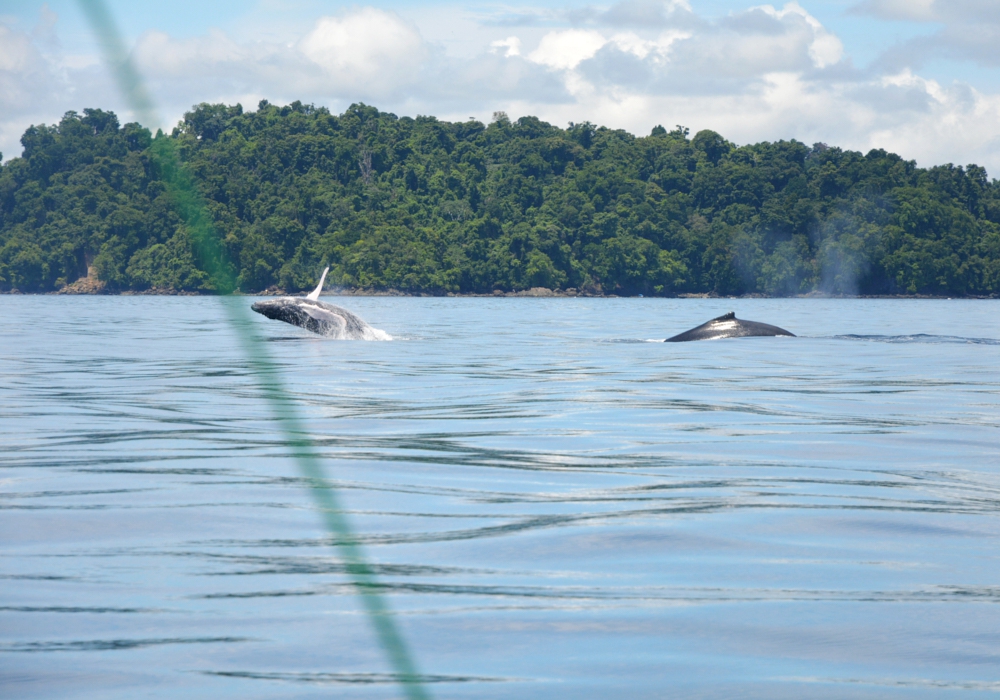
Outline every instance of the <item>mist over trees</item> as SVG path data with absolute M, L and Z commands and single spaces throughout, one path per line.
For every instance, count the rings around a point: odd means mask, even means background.
M 295 291 L 311 288 L 324 264 L 330 264 L 329 285 L 430 293 L 514 291 L 534 287 L 620 294 L 668 295 L 686 293 L 793 295 L 817 291 L 839 294 L 996 295 L 1000 290 L 1000 183 L 978 166 L 922 168 L 882 149 L 862 153 L 787 140 L 736 147 L 715 132 L 657 127 L 645 138 L 583 122 L 562 129 L 528 116 L 513 122 L 500 112 L 488 126 L 476 121 L 449 123 L 430 117 L 400 118 L 359 103 L 338 116 L 313 105 L 274 106 L 262 101 L 254 113 L 235 106 L 200 104 L 164 139 L 174 139 L 202 191 L 244 293 L 273 288 Z M 191 245 L 150 154 L 154 137 L 138 124 L 121 125 L 114 113 L 88 109 L 67 113 L 58 125 L 29 127 L 22 139 L 24 153 L 0 168 L 0 291 L 53 292 L 93 271 L 109 290 L 212 291 L 210 278 L 197 268 Z

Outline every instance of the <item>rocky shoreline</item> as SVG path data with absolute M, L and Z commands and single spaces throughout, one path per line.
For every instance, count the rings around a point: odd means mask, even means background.
M 457 297 L 490 298 L 524 297 L 531 298 L 638 298 L 592 291 L 571 289 L 559 290 L 537 287 L 515 292 L 505 292 L 498 290 L 490 294 L 470 293 L 412 293 L 393 289 L 331 288 L 324 291 L 322 296 L 339 297 L 349 296 L 368 297 Z M 83 278 L 54 292 L 35 293 L 16 290 L 0 291 L 0 295 L 23 295 L 42 296 L 49 295 L 166 296 L 212 296 L 202 293 L 161 288 L 153 288 L 145 290 L 112 290 L 103 282 L 89 277 Z M 711 293 L 684 293 L 669 297 L 646 297 L 653 298 L 698 299 L 760 299 L 775 298 L 858 299 L 974 299 L 984 300 L 997 299 L 997 296 L 980 296 L 892 295 L 838 295 L 815 292 L 785 297 L 771 297 L 761 294 L 750 294 L 738 296 L 728 296 Z M 284 296 L 286 292 L 281 289 L 271 288 L 257 293 L 235 293 L 234 296 L 261 297 Z

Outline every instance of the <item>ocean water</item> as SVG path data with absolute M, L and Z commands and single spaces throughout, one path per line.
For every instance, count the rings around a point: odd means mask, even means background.
M 329 341 L 250 313 L 244 322 L 258 326 L 298 401 L 434 698 L 932 698 L 1000 694 L 1000 302 L 958 300 L 758 300 L 390 298 L 329 298 L 394 336 L 392 342 Z M 251 299 L 5 296 L 0 308 L 0 696 L 27 698 L 398 698 L 398 688 L 270 414 L 221 303 L 249 304 Z M 727 312 L 788 328 L 799 336 L 666 344 L 655 342 Z

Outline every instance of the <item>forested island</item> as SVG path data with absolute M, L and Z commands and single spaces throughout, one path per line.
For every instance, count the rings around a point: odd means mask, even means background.
M 976 165 L 923 168 L 881 149 L 863 153 L 791 141 L 735 146 L 716 132 L 657 127 L 645 138 L 583 122 L 563 129 L 527 116 L 514 121 L 498 112 L 489 126 L 475 120 L 451 123 L 431 117 L 401 118 L 358 103 L 340 115 L 298 102 L 280 108 L 262 100 L 254 113 L 235 106 L 201 104 L 169 134 L 157 134 L 98 109 L 67 113 L 57 125 L 31 126 L 22 137 L 23 155 L 0 166 L 0 291 L 51 292 L 74 287 L 105 291 L 214 292 L 211 278 L 198 268 L 192 245 L 151 152 L 155 139 L 172 139 L 206 201 L 241 292 L 311 289 L 324 265 L 330 265 L 329 284 L 346 288 L 439 294 L 515 292 L 538 287 L 594 294 L 675 295 L 684 293 L 790 295 L 811 293 L 994 296 L 1000 292 L 1000 183 Z

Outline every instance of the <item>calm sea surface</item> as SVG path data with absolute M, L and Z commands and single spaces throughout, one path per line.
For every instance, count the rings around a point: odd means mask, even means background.
M 436 698 L 938 698 L 1000 692 L 1000 301 L 331 298 L 395 337 L 391 342 L 330 341 L 250 313 L 298 400 L 392 607 Z M 221 303 L 248 305 L 252 299 L 4 296 L 0 309 L 0 696 L 32 698 L 382 698 L 399 696 L 388 666 L 284 445 Z M 780 325 L 801 336 L 668 344 L 652 343 L 731 310 L 744 318 Z

